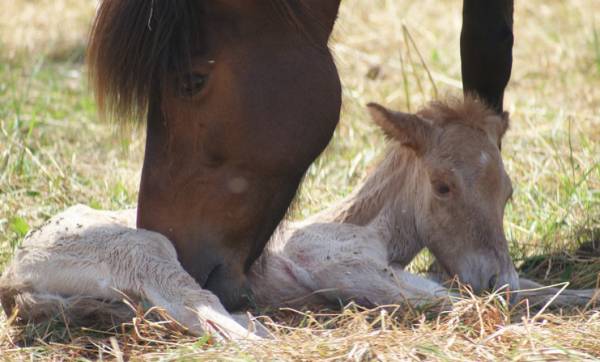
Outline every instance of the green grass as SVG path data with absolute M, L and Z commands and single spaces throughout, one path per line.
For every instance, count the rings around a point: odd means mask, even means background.
M 69 61 L 60 62 L 50 61 L 43 57 L 27 61 L 5 61 L 0 67 L 0 219 L 0 264 L 5 263 L 12 249 L 27 230 L 69 205 L 83 203 L 106 208 L 121 208 L 135 204 L 136 165 L 140 165 L 139 151 L 142 137 L 138 135 L 128 138 L 120 137 L 107 126 L 96 122 L 95 106 L 84 82 L 85 77 L 81 63 Z
M 506 107 L 512 114 L 512 125 L 504 144 L 503 155 L 516 192 L 506 211 L 505 225 L 513 256 L 525 274 L 545 282 L 571 281 L 575 287 L 595 287 L 600 271 L 600 253 L 589 246 L 600 244 L 600 39 L 593 14 L 600 14 L 600 5 L 589 1 L 550 2 L 534 0 L 516 2 L 516 40 L 513 76 L 507 92 Z M 18 0 L 3 5 L 0 17 L 0 271 L 28 231 L 71 204 L 82 203 L 109 210 L 135 206 L 144 140 L 143 130 L 120 132 L 97 119 L 95 104 L 86 84 L 86 72 L 81 59 L 94 2 L 79 0 L 32 1 Z M 384 149 L 384 138 L 368 120 L 363 106 L 369 101 L 377 101 L 402 110 L 414 110 L 437 94 L 460 93 L 458 40 L 460 25 L 460 0 L 410 0 L 344 1 L 333 44 L 344 87 L 344 103 L 341 123 L 327 152 L 310 169 L 293 216 L 300 219 L 347 195 L 368 171 Z M 181 339 L 177 346 L 147 343 L 120 335 L 118 344 L 133 356 L 154 356 L 161 351 L 171 358 L 195 356 L 229 356 L 242 360 L 304 357 L 308 359 L 339 357 L 360 353 L 375 359 L 378 354 L 408 358 L 455 359 L 464 358 L 478 360 L 504 355 L 523 360 L 528 353 L 564 358 L 600 357 L 600 346 L 588 336 L 600 336 L 598 314 L 547 315 L 548 325 L 519 321 L 503 337 L 488 339 L 496 330 L 485 331 L 482 337 L 473 337 L 465 329 L 479 331 L 479 314 L 465 310 L 440 321 L 404 317 L 380 319 L 374 333 L 373 329 L 380 311 L 370 313 L 349 309 L 337 317 L 277 312 L 274 319 L 298 329 L 281 328 L 278 343 L 252 347 L 214 346 L 209 341 Z M 73 345 L 47 345 L 34 341 L 45 336 L 26 332 L 34 347 L 14 351 L 14 358 L 75 356 L 83 344 L 92 351 L 85 358 L 97 358 L 97 343 L 109 356 L 112 345 L 108 337 L 90 337 L 88 332 L 73 337 L 63 329 L 57 329 L 57 341 L 71 341 Z M 11 345 L 6 339 L 7 332 L 0 324 L 0 350 Z M 374 334 L 387 319 L 393 334 Z M 499 311 L 490 307 L 488 317 L 502 325 Z M 420 256 L 414 268 L 425 266 L 427 255 Z M 135 343 L 145 346 L 136 350 Z

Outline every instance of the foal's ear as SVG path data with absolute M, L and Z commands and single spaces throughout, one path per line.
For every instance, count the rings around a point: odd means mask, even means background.
M 367 106 L 373 120 L 384 132 L 387 136 L 399 142 L 404 146 L 411 148 L 419 155 L 423 154 L 427 151 L 427 147 L 433 130 L 432 126 L 416 115 L 405 113 L 392 111 L 376 103 L 369 103 Z
M 502 141 L 503 138 L 509 128 L 510 122 L 510 117 L 508 112 L 503 112 L 502 114 L 491 116 L 492 121 L 487 124 L 492 125 L 494 127 L 487 126 L 486 131 L 493 141 L 497 142 L 499 148 L 501 149 Z
M 501 120 L 500 127 L 498 135 L 498 146 L 501 151 L 502 148 L 502 140 L 503 138 L 510 126 L 510 116 L 509 112 L 504 111 L 501 115 L 500 118 Z
M 502 140 L 502 139 L 509 128 L 510 126 L 510 116 L 509 112 L 504 112 L 502 113 L 501 118 L 501 127 L 499 135 L 499 139 Z

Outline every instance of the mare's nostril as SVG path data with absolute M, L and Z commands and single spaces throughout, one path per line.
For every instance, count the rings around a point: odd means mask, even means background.
M 211 280 L 215 278 L 215 276 L 218 276 L 221 271 L 220 270 L 222 266 L 222 264 L 218 264 L 210 271 L 206 277 L 205 282 L 201 284 L 201 287 L 205 289 L 207 289 L 207 286 Z
M 212 270 L 203 288 L 209 290 L 217 296 L 225 308 L 230 311 L 246 308 L 252 300 L 252 293 L 245 275 L 236 270 L 232 270 L 224 264 L 220 264 Z
M 496 274 L 491 277 L 488 284 L 488 289 L 492 291 L 495 291 L 496 287 L 498 287 L 497 284 L 498 279 L 498 275 Z

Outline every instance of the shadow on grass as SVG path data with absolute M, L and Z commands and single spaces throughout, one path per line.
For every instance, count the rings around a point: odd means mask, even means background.
M 582 230 L 576 239 L 584 240 L 576 250 L 572 251 L 564 251 L 556 253 L 541 255 L 537 255 L 526 258 L 519 263 L 519 273 L 543 284 L 551 284 L 569 282 L 569 288 L 575 289 L 594 288 L 600 287 L 600 243 L 600 229 L 594 228 L 595 229 Z
M 161 310 L 153 308 L 149 311 L 144 311 L 142 307 L 138 306 L 136 311 L 132 311 L 132 316 L 128 322 L 90 319 L 85 327 L 71 326 L 60 316 L 41 322 L 24 324 L 7 322 L 0 338 L 0 350 L 17 350 L 28 351 L 31 357 L 47 358 L 51 356 L 67 357 L 71 359 L 101 359 L 105 354 L 113 358 L 128 360 L 134 349 L 137 354 L 147 352 L 155 353 L 168 350 L 175 345 L 194 342 L 198 346 L 197 338 L 185 334 L 185 329 L 171 319 Z M 216 342 L 209 337 L 204 342 L 207 347 L 214 346 Z

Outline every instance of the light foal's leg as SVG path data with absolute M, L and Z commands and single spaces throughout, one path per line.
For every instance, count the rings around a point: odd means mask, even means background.
M 595 302 L 600 302 L 600 289 L 568 289 L 560 287 L 552 287 L 546 286 L 523 277 L 519 277 L 520 290 L 513 291 L 516 296 L 515 301 L 528 299 L 528 305 L 540 307 L 546 304 L 555 307 L 561 307 L 565 308 L 572 307 L 584 307 Z M 426 277 L 438 283 L 444 283 L 451 279 L 442 269 L 436 260 L 430 267 Z
M 364 305 L 386 305 L 406 302 L 415 306 L 436 303 L 446 304 L 450 302 L 448 291 L 440 285 L 427 279 L 393 267 L 390 262 L 388 244 L 377 226 L 361 226 L 350 224 L 326 223 L 315 223 L 296 227 L 287 235 L 284 247 L 270 252 L 281 255 L 281 263 L 271 263 L 271 267 L 262 271 L 268 274 L 262 278 L 270 281 L 272 275 L 294 275 L 288 280 L 281 280 L 291 284 L 300 282 L 305 290 L 286 286 L 285 291 L 296 291 L 296 300 L 287 294 L 288 299 L 303 301 L 307 290 L 331 303 L 336 303 L 354 300 Z M 266 294 L 265 288 L 256 288 L 255 294 Z M 281 287 L 271 291 L 276 293 Z
M 223 307 L 215 295 L 201 288 L 179 263 L 175 251 L 169 241 L 161 235 L 147 231 L 131 229 L 124 221 L 121 214 L 96 211 L 79 206 L 70 209 L 54 218 L 39 230 L 27 238 L 0 280 L 0 292 L 4 306 L 11 303 L 8 298 L 16 295 L 17 306 L 25 313 L 24 318 L 47 315 L 52 312 L 65 308 L 68 316 L 70 305 L 77 305 L 77 299 L 92 300 L 121 301 L 124 297 L 123 293 L 136 299 L 146 299 L 152 304 L 163 308 L 175 319 L 190 330 L 192 334 L 200 335 L 206 332 L 217 332 L 226 338 L 257 338 L 243 327 L 235 322 Z M 103 309 L 90 311 L 102 313 Z M 79 315 L 87 312 L 79 310 Z M 21 299 L 20 294 L 28 296 Z M 46 310 L 40 310 L 41 304 Z
M 425 278 L 386 264 L 371 260 L 355 258 L 357 259 L 336 260 L 314 271 L 314 278 L 319 288 L 318 293 L 332 302 L 341 301 L 355 300 L 362 304 L 371 305 L 386 305 L 402 303 L 406 303 L 417 307 L 439 303 L 444 308 L 449 307 L 450 297 L 448 290 L 439 284 Z
M 258 338 L 246 328 L 237 323 L 232 316 L 228 313 L 214 294 L 201 288 L 196 282 L 181 266 L 177 260 L 156 260 L 153 254 L 148 254 L 135 258 L 132 262 L 140 263 L 147 272 L 146 277 L 140 280 L 139 293 L 147 299 L 153 305 L 162 307 L 175 319 L 188 328 L 193 335 L 201 335 L 207 332 L 216 332 L 226 339 Z M 248 322 L 244 320 L 243 316 L 236 316 L 237 320 Z M 128 285 L 121 285 L 125 290 Z
M 542 306 L 548 303 L 553 306 L 562 307 L 584 307 L 591 303 L 600 301 L 600 289 L 583 289 L 579 290 L 571 289 L 564 289 L 561 287 L 548 287 L 525 278 L 520 277 L 519 281 L 521 290 L 518 295 L 522 299 L 529 299 L 529 305 Z

